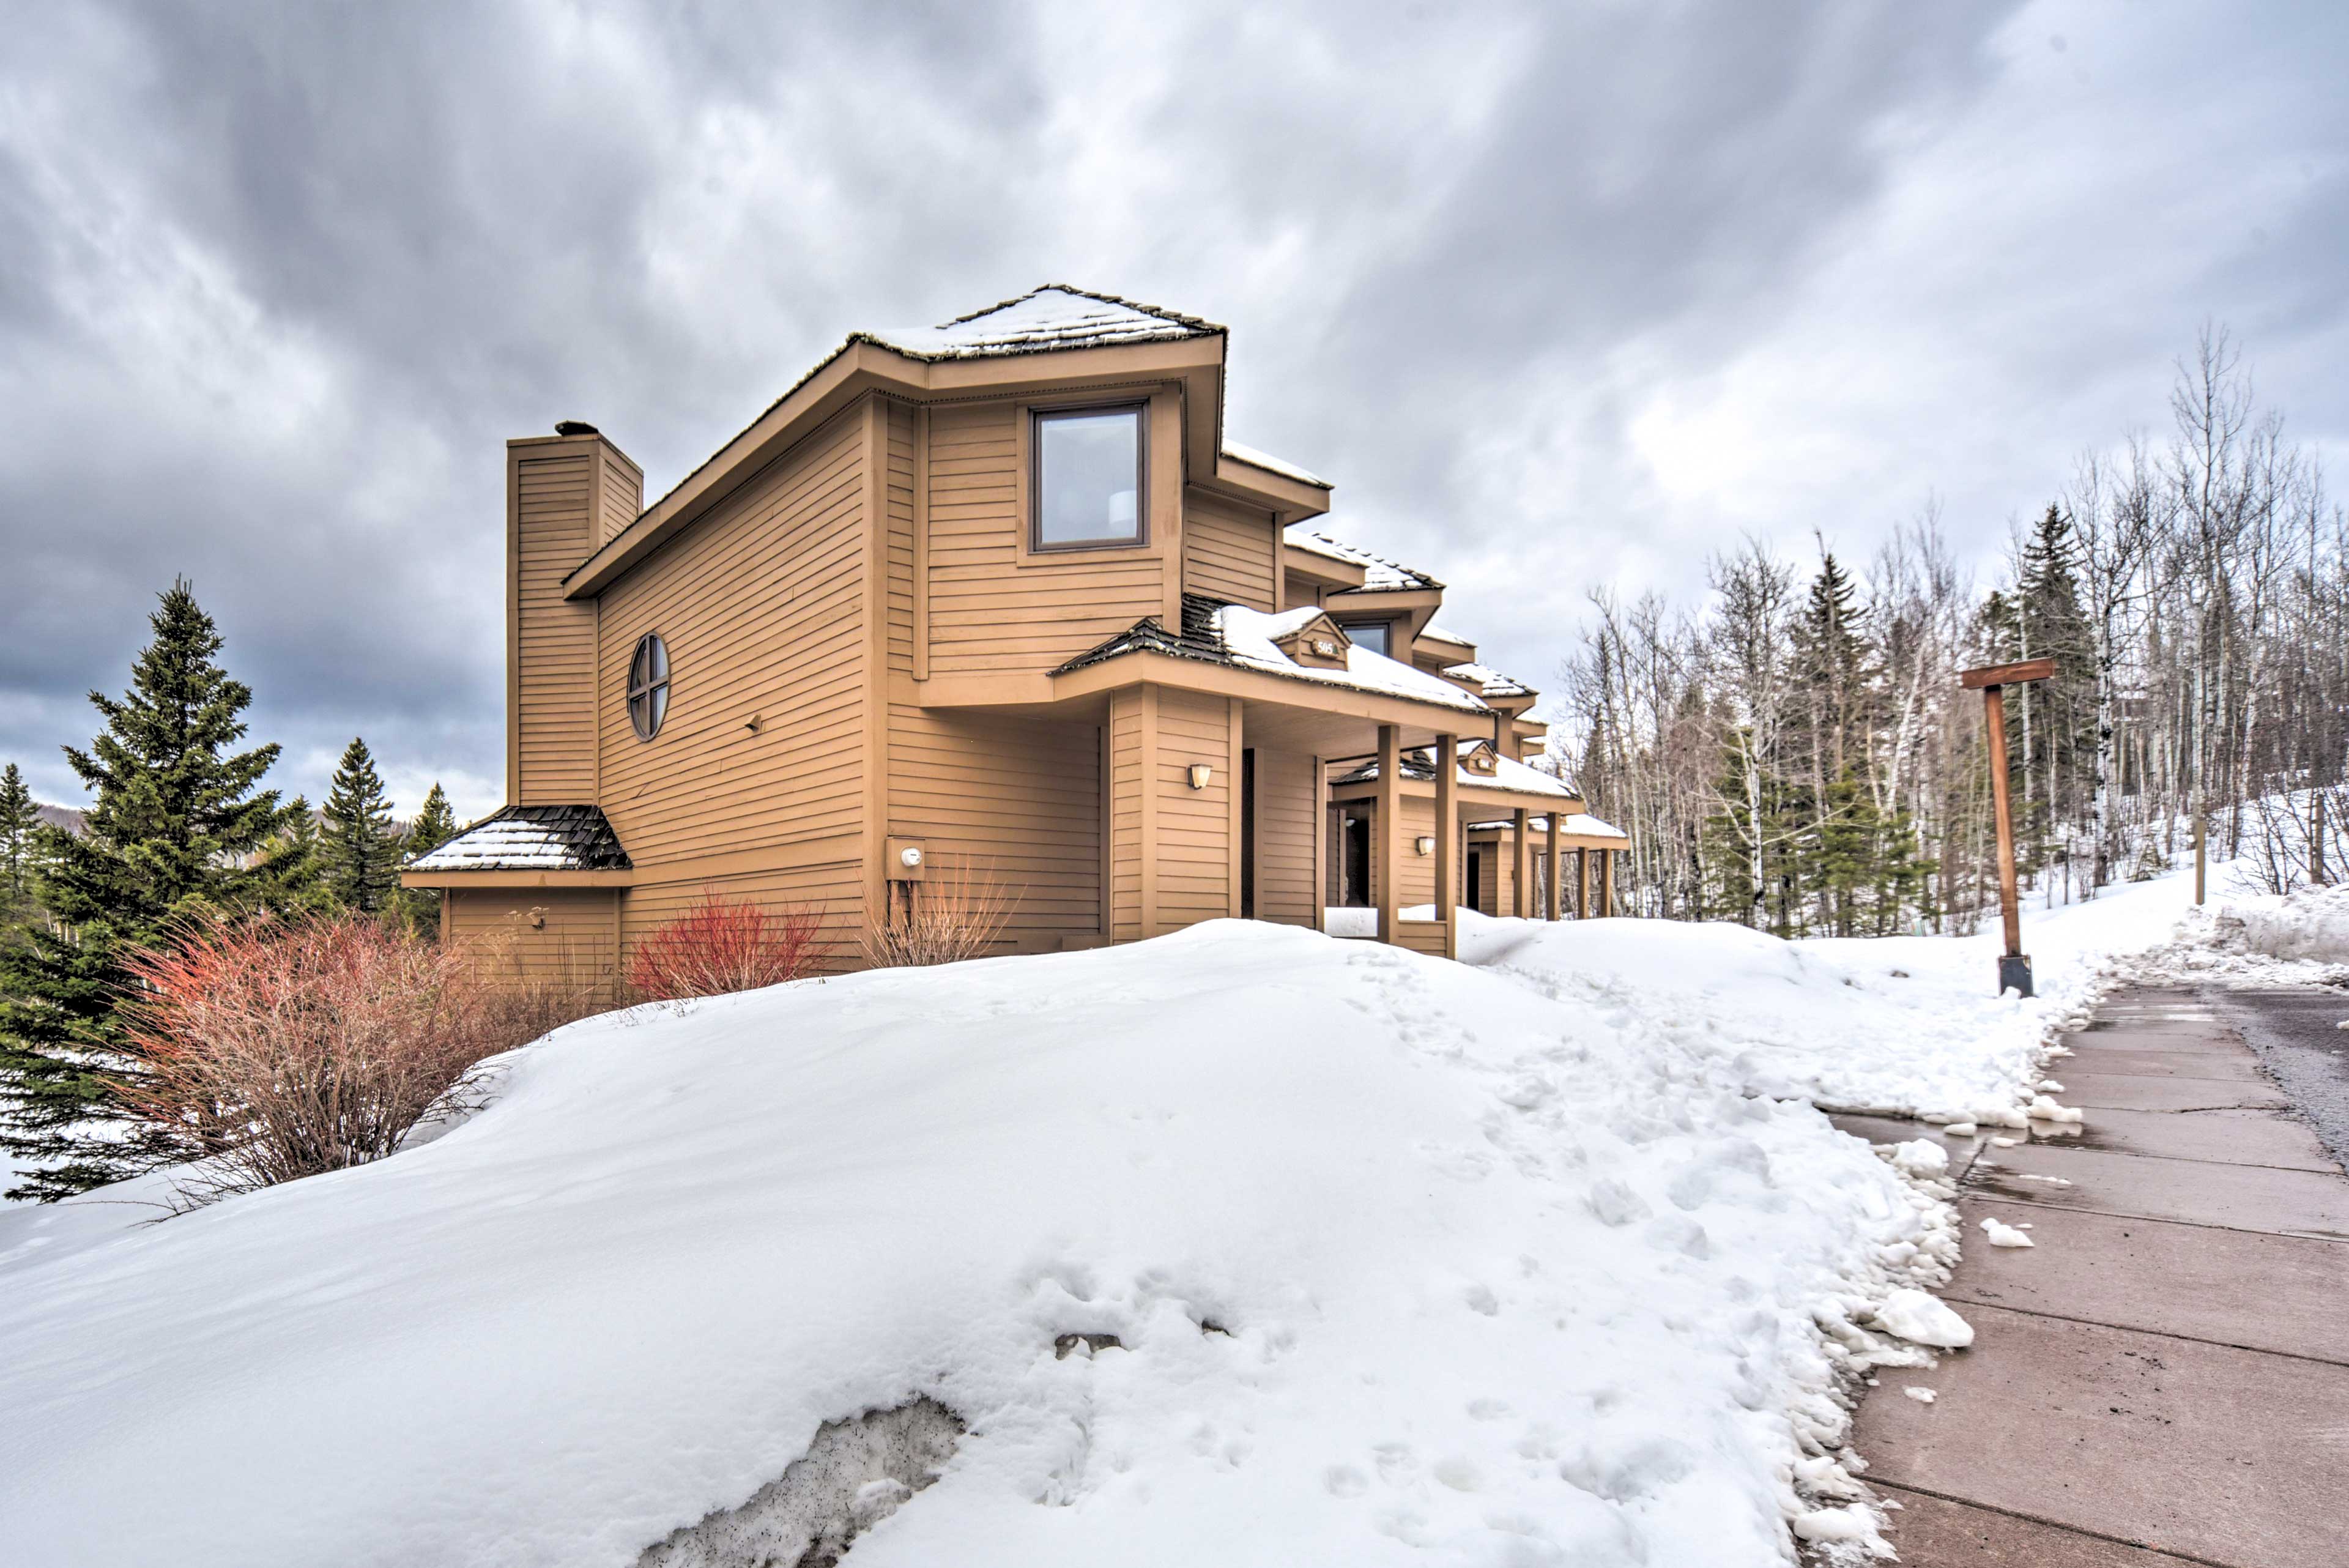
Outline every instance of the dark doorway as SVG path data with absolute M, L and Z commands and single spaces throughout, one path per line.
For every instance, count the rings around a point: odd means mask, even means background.
M 1371 903 L 1371 822 L 1370 816 L 1350 811 L 1342 819 L 1343 842 L 1341 848 L 1341 902 L 1348 906 L 1367 907 Z
M 1242 753 L 1240 835 L 1240 914 L 1243 919 L 1254 919 L 1256 915 L 1256 867 L 1257 753 L 1255 748 L 1245 748 Z
M 1466 886 L 1464 901 L 1469 908 L 1482 913 L 1492 912 L 1485 909 L 1482 899 L 1484 853 L 1482 846 L 1471 846 L 1466 849 L 1464 868 Z

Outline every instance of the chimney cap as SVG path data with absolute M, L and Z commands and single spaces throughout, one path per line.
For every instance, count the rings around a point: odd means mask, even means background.
M 596 426 L 585 421 L 574 420 L 558 421 L 554 427 L 555 433 L 559 436 L 593 436 L 600 433 Z

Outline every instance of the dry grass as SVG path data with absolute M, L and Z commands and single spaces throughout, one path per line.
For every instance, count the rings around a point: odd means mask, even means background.
M 786 982 L 808 974 L 827 950 L 819 938 L 821 918 L 802 907 L 774 910 L 707 895 L 681 916 L 647 935 L 636 947 L 629 971 L 630 990 L 644 1001 L 670 1001 L 730 993 Z
M 874 967 L 936 965 L 984 956 L 1000 937 L 1016 900 L 982 868 L 974 869 L 968 861 L 951 869 L 934 862 L 927 881 L 893 886 L 885 913 L 867 922 L 863 938 L 864 955 Z

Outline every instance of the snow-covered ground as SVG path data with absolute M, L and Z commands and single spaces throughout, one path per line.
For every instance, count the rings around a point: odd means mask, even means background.
M 2082 1018 L 2133 956 L 2168 941 L 2191 905 L 2191 876 L 2116 886 L 2092 902 L 2024 913 L 2025 949 L 2033 960 L 2034 999 L 1992 994 L 2002 939 L 1995 924 L 1973 938 L 1912 937 L 1784 940 L 1735 925 L 1612 919 L 1553 923 L 1463 917 L 1462 960 L 1553 995 L 1636 1016 L 1684 1050 L 1722 1061 L 1736 1081 L 1754 1094 L 1806 1099 L 1825 1107 L 1996 1122 L 2011 1120 L 2033 1100 L 2044 1046 L 2059 1028 Z
M 2033 921 L 2043 1003 L 1990 1000 L 1991 941 L 1778 943 L 1736 928 L 1478 921 L 1460 965 L 1291 929 L 1227 921 L 1115 950 L 861 975 L 588 1021 L 512 1054 L 490 1108 L 395 1159 L 143 1225 L 159 1177 L 72 1205 L 0 1212 L 0 1508 L 11 1560 L 46 1563 L 632 1564 L 647 1547 L 777 1480 L 828 1423 L 932 1398 L 966 1425 L 935 1483 L 855 1542 L 854 1563 L 1788 1563 L 1789 1536 L 1867 1538 L 1873 1527 L 1839 1457 L 1847 1379 L 1927 1354 L 1889 1334 L 1960 1345 L 1964 1326 L 1926 1294 L 1957 1244 L 1936 1140 L 1884 1160 L 1805 1102 L 1964 1109 L 2015 1104 L 2045 1027 L 2085 996 L 2108 952 L 2166 933 L 2183 898 L 2157 883 Z M 905 1493 L 878 1479 L 862 1490 L 864 1517 Z

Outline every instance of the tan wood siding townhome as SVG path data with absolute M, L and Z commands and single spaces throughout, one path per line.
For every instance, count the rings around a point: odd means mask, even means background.
M 818 911 L 834 968 L 855 964 L 864 924 L 924 890 L 893 849 L 999 888 L 1011 902 L 1002 950 L 1036 952 L 1141 940 L 1227 916 L 1348 929 L 1440 954 L 1457 949 L 1456 907 L 1550 915 L 1602 912 L 1588 870 L 1621 836 L 1586 815 L 1570 784 L 1526 763 L 1543 745 L 1533 691 L 1476 662 L 1475 646 L 1435 624 L 1443 583 L 1321 532 L 1329 483 L 1222 436 L 1226 330 L 1172 311 L 1054 286 L 935 327 L 858 333 L 649 507 L 638 467 L 595 428 L 574 422 L 507 443 L 508 805 L 403 869 L 404 882 L 442 888 L 448 933 L 489 939 L 521 971 L 620 975 L 633 944 L 706 896 Z

